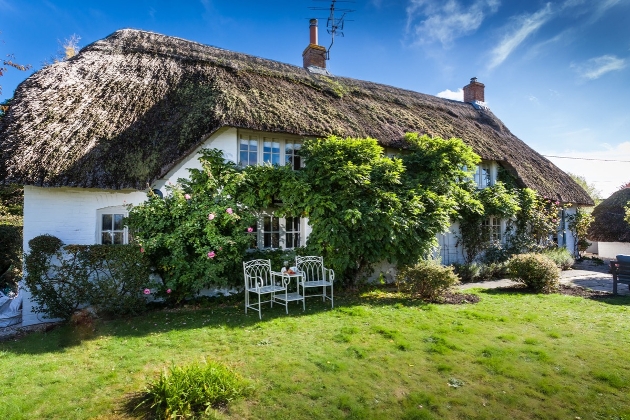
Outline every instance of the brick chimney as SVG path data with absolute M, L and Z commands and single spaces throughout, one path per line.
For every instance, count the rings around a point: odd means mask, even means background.
M 318 27 L 317 29 L 318 19 L 310 19 L 310 41 L 303 53 L 303 67 L 306 68 L 313 66 L 325 69 L 326 67 L 326 48 L 322 46 L 318 45 Z
M 484 91 L 485 85 L 477 81 L 477 77 L 473 77 L 468 85 L 463 88 L 464 96 L 464 102 L 485 102 L 484 97 Z

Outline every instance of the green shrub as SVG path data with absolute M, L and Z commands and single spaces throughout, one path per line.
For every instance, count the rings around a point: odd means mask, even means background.
M 432 260 L 421 260 L 413 266 L 407 266 L 400 269 L 396 278 L 398 289 L 420 298 L 426 301 L 435 301 L 445 293 L 449 289 L 459 283 L 459 280 L 453 271 L 453 267 L 445 267 Z
M 567 270 L 571 268 L 575 263 L 575 259 L 568 249 L 564 248 L 554 248 L 543 251 L 542 254 L 553 260 L 557 267 L 562 270 Z
M 523 283 L 538 293 L 551 293 L 558 289 L 558 282 L 560 271 L 554 262 L 549 258 L 541 254 L 529 253 L 512 256 L 508 263 L 509 277 L 514 280 Z
M 211 409 L 223 406 L 234 399 L 245 396 L 252 390 L 248 381 L 222 364 L 213 361 L 200 364 L 196 363 L 184 366 L 173 366 L 163 370 L 157 379 L 149 383 L 135 411 L 154 415 L 158 419 L 194 418 L 203 414 L 211 414 Z
M 52 318 L 69 319 L 77 309 L 87 305 L 91 306 L 100 314 L 110 314 L 123 315 L 140 313 L 145 307 L 147 302 L 142 291 L 148 287 L 150 271 L 146 260 L 138 247 L 130 245 L 73 245 L 63 246 L 62 240 L 50 235 L 41 235 L 29 241 L 30 252 L 25 256 L 26 277 L 25 282 L 32 294 L 36 312 L 43 313 Z
M 15 224 L 2 224 L 0 221 L 0 290 L 4 291 L 8 289 L 15 289 L 19 278 L 21 274 L 22 262 L 22 226 Z
M 479 279 L 483 281 L 488 280 L 500 279 L 507 277 L 507 264 L 504 262 L 498 262 L 494 263 L 482 264 L 480 266 Z
M 474 262 L 469 264 L 463 263 L 465 264 L 454 263 L 453 265 L 454 271 L 463 283 L 466 283 L 478 281 L 480 279 L 481 269 L 481 264 Z

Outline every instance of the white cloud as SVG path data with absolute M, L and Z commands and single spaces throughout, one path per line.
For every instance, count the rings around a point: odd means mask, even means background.
M 617 190 L 619 186 L 630 181 L 630 140 L 614 146 L 607 144 L 599 144 L 597 150 L 582 151 L 570 150 L 540 152 L 544 155 L 563 156 L 582 159 L 568 159 L 548 157 L 554 164 L 566 172 L 570 172 L 579 175 L 584 176 L 589 183 L 593 183 L 602 193 L 603 197 L 607 197 Z M 582 160 L 584 159 L 599 159 L 597 160 Z M 629 161 L 627 162 L 617 162 L 619 161 Z
M 493 68 L 499 65 L 528 37 L 544 24 L 551 19 L 553 15 L 551 7 L 551 3 L 547 3 L 545 7 L 532 14 L 519 16 L 510 26 L 516 26 L 516 28 L 505 35 L 503 39 L 491 52 L 492 57 L 488 68 Z
M 435 96 L 443 98 L 460 101 L 463 101 L 463 90 L 461 87 L 460 89 L 456 91 L 452 91 L 449 89 L 440 92 Z
M 597 79 L 608 72 L 621 70 L 626 67 L 627 63 L 625 59 L 619 58 L 613 55 L 603 55 L 603 56 L 592 58 L 581 64 L 571 64 L 571 68 L 574 68 L 582 79 L 593 80 Z
M 592 13 L 589 23 L 593 23 L 600 19 L 609 9 L 619 4 L 627 3 L 629 0 L 599 0 L 595 9 Z
M 476 0 L 468 7 L 462 6 L 458 0 L 410 0 L 407 9 L 407 32 L 412 38 L 414 43 L 430 43 L 438 40 L 444 46 L 449 46 L 455 39 L 473 32 L 478 29 L 487 15 L 497 12 L 500 3 L 499 0 Z

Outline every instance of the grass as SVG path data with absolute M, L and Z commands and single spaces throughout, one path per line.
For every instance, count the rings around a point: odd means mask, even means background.
M 0 419 L 62 418 L 67 419 L 130 419 L 124 404 L 168 367 L 214 360 L 230 367 L 253 384 L 253 393 L 211 413 L 210 418 L 259 419 L 384 419 L 534 419 L 630 419 L 630 298 L 618 297 L 600 301 L 560 295 L 533 295 L 521 292 L 479 291 L 482 301 L 475 305 L 428 305 L 383 292 L 369 292 L 360 297 L 337 296 L 333 311 L 316 299 L 308 301 L 306 314 L 295 304 L 287 317 L 282 307 L 265 308 L 260 322 L 257 313 L 244 314 L 241 302 L 236 301 L 199 308 L 157 311 L 131 319 L 97 323 L 96 331 L 79 331 L 68 326 L 0 343 L 0 402 Z

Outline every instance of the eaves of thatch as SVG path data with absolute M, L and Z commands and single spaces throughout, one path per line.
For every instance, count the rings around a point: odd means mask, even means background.
M 589 228 L 587 236 L 589 240 L 604 242 L 630 242 L 630 225 L 624 220 L 625 214 L 625 207 L 630 200 L 630 188 L 625 188 L 615 192 L 608 198 L 595 207 L 592 213 L 594 219 Z
M 10 111 L 0 122 L 0 179 L 31 185 L 118 189 L 129 188 L 142 189 L 163 176 L 181 159 L 209 135 L 225 126 L 309 136 L 333 135 L 377 138 L 384 146 L 403 147 L 404 133 L 413 131 L 434 136 L 463 138 L 483 159 L 499 161 L 522 184 L 563 202 L 592 205 L 590 197 L 567 175 L 516 137 L 489 110 L 478 110 L 470 104 L 355 79 L 315 75 L 302 68 L 158 34 L 126 29 L 117 32 L 84 48 L 75 58 L 43 68 L 18 86 Z

